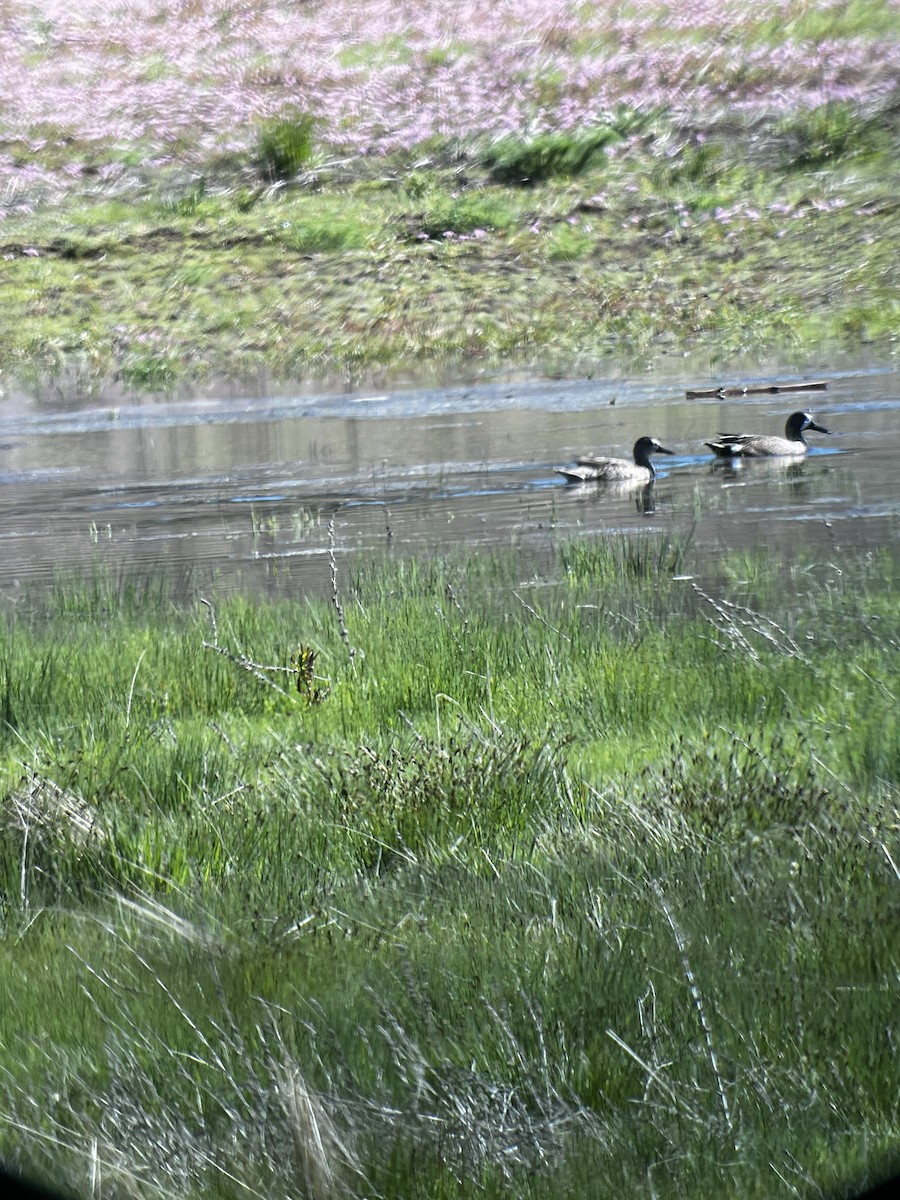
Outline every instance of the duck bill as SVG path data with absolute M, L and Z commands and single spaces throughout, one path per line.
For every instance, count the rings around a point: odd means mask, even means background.
M 664 447 L 658 444 L 655 448 L 654 452 L 669 455 L 673 455 L 676 453 L 670 449 Z
M 830 434 L 830 431 L 826 428 L 813 421 L 811 421 L 804 427 L 808 430 L 812 430 L 820 432 L 824 434 Z

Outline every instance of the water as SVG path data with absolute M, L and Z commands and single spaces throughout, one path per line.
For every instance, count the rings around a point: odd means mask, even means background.
M 484 547 L 518 544 L 538 552 L 556 538 L 650 529 L 692 534 L 696 555 L 713 559 L 726 548 L 759 544 L 811 546 L 830 559 L 851 548 L 896 544 L 900 527 L 900 396 L 895 372 L 878 367 L 815 374 L 829 384 L 825 392 L 687 400 L 684 392 L 709 383 L 694 376 L 564 382 L 538 381 L 362 394 L 168 401 L 155 398 L 128 399 L 114 408 L 73 404 L 65 398 L 10 396 L 0 403 L 0 594 L 99 562 L 118 570 L 163 569 L 177 582 L 215 580 L 215 587 L 300 594 L 329 591 L 331 564 L 351 555 L 438 554 L 453 546 Z M 811 453 L 802 461 L 746 462 L 736 468 L 713 461 L 702 442 L 721 430 L 781 433 L 786 416 L 797 408 L 809 409 L 833 436 L 810 435 Z M 677 453 L 657 460 L 660 476 L 652 489 L 568 487 L 553 470 L 584 451 L 629 455 L 634 440 L 648 433 Z M 796 382 L 796 374 L 714 383 Z

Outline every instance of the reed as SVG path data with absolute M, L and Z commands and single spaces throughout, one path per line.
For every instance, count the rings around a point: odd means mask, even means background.
M 0 651 L 3 840 L 0 844 L 0 1151 L 7 1162 L 80 1193 L 220 1197 L 255 1195 L 564 1196 L 811 1193 L 875 1177 L 896 1151 L 897 1098 L 892 1039 L 899 888 L 896 557 L 887 553 L 841 564 L 759 562 L 749 583 L 734 562 L 692 587 L 690 544 L 616 539 L 558 544 L 540 574 L 514 551 L 339 570 L 336 604 L 199 595 L 195 604 L 176 605 L 160 580 L 72 579 L 7 610 Z

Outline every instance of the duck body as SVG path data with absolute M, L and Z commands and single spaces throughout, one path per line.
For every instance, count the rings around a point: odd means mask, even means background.
M 655 479 L 655 472 L 651 459 L 653 453 L 671 454 L 675 453 L 664 447 L 654 438 L 642 437 L 634 445 L 632 463 L 623 458 L 586 456 L 578 459 L 572 467 L 556 469 L 570 483 L 629 481 L 627 482 L 647 483 Z
M 704 443 L 719 457 L 726 458 L 742 457 L 747 458 L 772 457 L 798 457 L 806 454 L 809 447 L 803 435 L 805 431 L 811 430 L 829 434 L 828 430 L 815 422 L 810 414 L 805 412 L 795 412 L 787 419 L 784 436 L 753 434 L 720 434 L 717 440 Z

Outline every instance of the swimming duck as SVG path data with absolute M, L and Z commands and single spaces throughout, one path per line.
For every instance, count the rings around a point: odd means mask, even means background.
M 556 469 L 561 476 L 571 483 L 618 481 L 650 482 L 655 478 L 655 471 L 651 461 L 651 454 L 660 453 L 670 455 L 674 452 L 662 446 L 656 439 L 649 437 L 640 437 L 633 447 L 633 463 L 621 458 L 589 456 L 577 459 L 573 467 Z
M 805 431 L 812 430 L 828 434 L 828 430 L 815 422 L 810 414 L 805 412 L 795 412 L 787 419 L 784 437 L 754 434 L 720 434 L 718 440 L 704 443 L 718 456 L 723 458 L 742 457 L 748 458 L 782 456 L 801 456 L 807 452 L 808 446 L 803 436 Z

